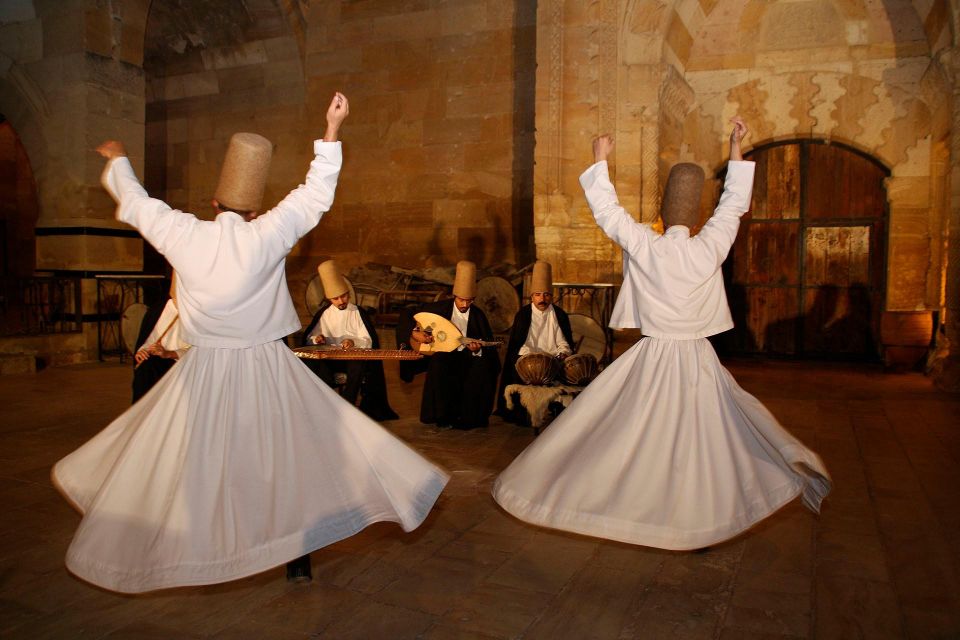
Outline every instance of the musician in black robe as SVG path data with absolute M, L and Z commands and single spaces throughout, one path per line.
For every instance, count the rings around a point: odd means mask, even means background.
M 303 334 L 302 346 L 321 344 L 350 348 L 356 347 L 380 349 L 379 337 L 367 311 L 350 302 L 349 287 L 333 260 L 322 263 L 318 268 L 325 293 L 327 297 Z M 340 395 L 353 404 L 360 397 L 359 409 L 376 421 L 392 420 L 399 418 L 389 405 L 383 365 L 381 360 L 355 360 L 309 359 L 304 361 L 313 372 L 332 388 L 336 388 L 335 373 L 346 374 L 346 381 Z
M 530 353 L 543 353 L 562 359 L 572 353 L 574 343 L 570 321 L 566 312 L 553 303 L 552 268 L 548 262 L 537 261 L 534 266 L 531 284 L 531 303 L 521 308 L 515 316 L 511 330 L 502 374 L 497 397 L 497 414 L 509 422 L 522 423 L 526 422 L 526 413 L 517 404 L 513 410 L 507 408 L 504 393 L 507 385 L 522 383 L 516 371 L 516 363 L 520 356 Z
M 500 363 L 495 347 L 484 347 L 474 341 L 453 352 L 437 353 L 418 361 L 400 361 L 401 378 L 409 383 L 416 374 L 426 371 L 420 414 L 420 422 L 459 429 L 469 429 L 487 426 L 493 407 L 495 390 Z M 485 314 L 473 304 L 476 294 L 476 267 L 472 262 L 462 261 L 457 266 L 457 274 L 453 290 L 454 298 L 431 303 L 422 307 L 419 311 L 433 313 L 449 320 L 459 328 L 464 337 L 485 341 L 493 341 L 493 333 Z M 432 342 L 432 338 L 417 329 L 413 311 L 401 316 L 397 329 L 398 344 L 405 344 L 417 348 L 420 342 Z
M 134 368 L 132 384 L 132 404 L 136 402 L 150 391 L 177 361 L 187 345 L 181 343 L 175 293 L 175 273 L 170 288 L 170 295 L 166 296 L 150 305 L 142 320 L 134 353 Z

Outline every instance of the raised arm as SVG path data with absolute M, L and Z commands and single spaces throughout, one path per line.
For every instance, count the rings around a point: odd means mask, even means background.
M 339 92 L 334 95 L 327 112 L 327 127 L 323 138 L 314 142 L 314 157 L 304 183 L 287 195 L 276 207 L 253 221 L 263 232 L 280 236 L 284 252 L 289 251 L 300 238 L 316 226 L 323 215 L 332 205 L 342 161 L 342 149 L 338 139 L 340 127 L 349 113 L 349 104 L 346 97 Z
M 620 204 L 614 187 L 609 178 L 607 159 L 614 146 L 613 138 L 607 134 L 594 140 L 593 145 L 595 163 L 582 174 L 579 179 L 589 205 L 596 221 L 605 234 L 630 254 L 634 255 L 640 252 L 654 233 L 650 227 L 634 220 Z
M 751 201 L 755 162 L 743 160 L 741 144 L 749 131 L 741 117 L 737 116 L 731 120 L 733 127 L 730 138 L 730 157 L 723 192 L 715 212 L 692 240 L 698 244 L 706 272 L 712 272 L 721 266 L 734 242 L 739 228 L 741 216 L 749 210 Z
M 195 216 L 173 209 L 163 201 L 149 197 L 134 173 L 123 144 L 119 141 L 109 140 L 101 144 L 95 151 L 108 160 L 101 177 L 101 183 L 118 204 L 116 215 L 117 219 L 133 226 L 162 254 L 167 255 L 176 245 L 180 239 L 197 221 Z

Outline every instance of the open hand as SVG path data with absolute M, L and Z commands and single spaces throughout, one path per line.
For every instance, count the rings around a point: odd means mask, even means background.
M 593 140 L 593 149 L 595 162 L 605 161 L 613 150 L 614 146 L 614 140 L 612 136 L 608 134 L 605 134 L 598 137 Z

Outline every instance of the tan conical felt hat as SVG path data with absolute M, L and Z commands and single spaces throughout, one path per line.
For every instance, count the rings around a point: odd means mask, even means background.
M 453 295 L 460 298 L 475 298 L 477 294 L 476 276 L 477 270 L 475 263 L 468 261 L 461 261 L 457 263 L 455 280 L 453 287 Z
M 552 267 L 550 263 L 543 261 L 536 261 L 533 268 L 531 283 L 531 293 L 552 293 L 553 288 L 552 283 Z
M 324 291 L 324 297 L 330 299 L 341 296 L 349 291 L 349 287 L 338 266 L 334 260 L 329 260 L 322 263 L 318 266 L 318 271 Z
M 694 227 L 700 222 L 700 205 L 705 177 L 703 169 L 698 165 L 690 163 L 681 163 L 672 167 L 669 175 L 662 202 L 661 214 L 665 226 L 682 225 L 689 227 Z
M 240 211 L 260 211 L 272 153 L 272 145 L 269 140 L 257 134 L 241 132 L 234 134 L 231 138 L 222 167 L 219 181 L 214 197 L 224 207 Z

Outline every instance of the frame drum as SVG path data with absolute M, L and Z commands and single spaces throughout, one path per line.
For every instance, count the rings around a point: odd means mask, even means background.
M 484 312 L 488 319 L 493 333 L 498 334 L 508 332 L 512 326 L 514 318 L 520 307 L 520 299 L 514 286 L 506 279 L 495 276 L 480 278 L 477 283 L 477 295 L 474 303 Z
M 138 339 L 143 319 L 148 310 L 147 306 L 141 303 L 134 303 L 125 308 L 121 317 L 121 334 L 123 343 L 130 354 L 134 354 L 137 347 L 136 343 Z
M 599 361 L 603 359 L 607 346 L 607 335 L 601 326 L 590 316 L 582 314 L 572 313 L 569 316 L 573 336 L 575 344 L 571 346 L 577 354 L 591 354 Z

